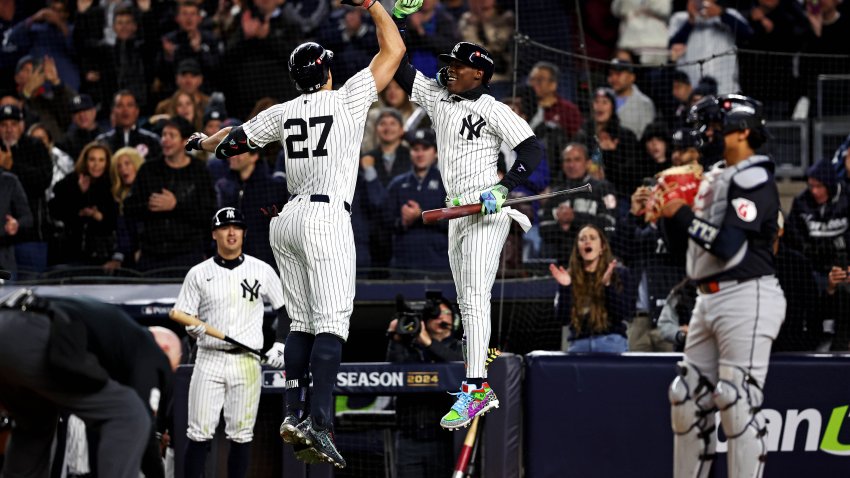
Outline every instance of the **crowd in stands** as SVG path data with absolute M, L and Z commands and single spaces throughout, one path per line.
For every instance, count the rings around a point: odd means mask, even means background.
M 287 201 L 285 164 L 278 144 L 225 161 L 206 154 L 186 154 L 183 146 L 191 133 L 241 124 L 271 105 L 297 96 L 286 67 L 290 51 L 303 40 L 315 39 L 336 53 L 332 76 L 336 87 L 368 64 L 378 46 L 368 13 L 328 0 L 134 0 L 19 0 L 0 3 L 0 29 L 4 33 L 0 59 L 0 160 L 0 268 L 16 271 L 21 280 L 64 268 L 85 266 L 111 273 L 125 269 L 149 274 L 167 268 L 188 268 L 211 254 L 210 219 L 217 207 L 241 207 L 249 226 L 244 251 L 274 265 L 268 241 L 268 220 L 260 210 Z M 409 17 L 408 42 L 411 62 L 423 73 L 434 74 L 440 66 L 438 56 L 460 40 L 479 42 L 491 51 L 496 67 L 489 92 L 527 120 L 545 149 L 546 161 L 513 196 L 529 195 L 591 183 L 593 191 L 524 207 L 534 226 L 527 234 L 512 234 L 505 251 L 505 274 L 523 275 L 526 264 L 550 260 L 571 269 L 576 287 L 604 279 L 587 268 L 577 272 L 582 231 L 591 231 L 607 251 L 601 269 L 618 260 L 611 274 L 632 303 L 622 314 L 657 323 L 662 302 L 685 274 L 657 230 L 638 213 L 653 175 L 670 166 L 698 162 L 708 167 L 715 159 L 698 152 L 699 139 L 686 123 L 689 109 L 705 96 L 742 90 L 764 102 L 770 119 L 789 119 L 799 97 L 811 95 L 815 75 L 850 64 L 827 57 L 762 56 L 760 61 L 738 61 L 733 48 L 784 53 L 850 54 L 847 2 L 836 0 L 763 0 L 733 2 L 664 0 L 588 0 L 582 13 L 591 57 L 595 89 L 582 96 L 564 86 L 576 73 L 554 62 L 523 59 L 514 73 L 514 2 L 494 0 L 425 0 L 422 10 Z M 382 93 L 368 119 L 352 213 L 359 272 L 370 279 L 430 275 L 448 277 L 447 224 L 424 225 L 421 211 L 442 206 L 445 200 L 431 120 L 394 82 Z M 812 271 L 812 292 L 798 302 L 800 323 L 787 325 L 812 334 L 823 327 L 809 305 L 817 294 L 846 309 L 848 291 L 841 284 L 848 265 L 848 163 L 846 146 L 833 158 L 820 158 L 807 172 L 807 186 L 788 209 L 777 261 L 796 280 L 793 295 L 807 289 L 799 271 Z M 583 324 L 572 318 L 577 333 L 598 327 L 619 332 L 619 324 Z M 515 159 L 505 147 L 501 166 L 508 171 Z M 555 268 L 559 284 L 572 281 Z M 787 76 L 788 81 L 765 78 L 765 74 Z

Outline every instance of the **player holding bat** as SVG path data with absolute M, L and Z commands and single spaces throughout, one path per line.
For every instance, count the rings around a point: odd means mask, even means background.
M 442 427 L 452 430 L 467 426 L 474 417 L 499 406 L 498 398 L 488 384 L 485 365 L 490 337 L 491 291 L 499 263 L 499 258 L 509 231 L 511 219 L 518 220 L 526 231 L 531 225 L 522 213 L 503 206 L 510 191 L 531 175 L 542 159 L 542 148 L 527 123 L 509 108 L 490 95 L 488 85 L 494 71 L 494 62 L 488 51 L 480 45 L 460 41 L 449 54 L 439 55 L 449 66 L 441 69 L 435 78 L 428 78 L 403 59 L 394 78 L 415 103 L 423 107 L 434 121 L 439 157 L 439 167 L 448 197 L 447 206 L 480 204 L 481 214 L 454 219 L 449 222 L 449 260 L 457 292 L 458 303 L 462 314 L 467 351 L 466 378 L 460 387 L 455 405 L 441 420 Z M 507 174 L 501 180 L 497 173 L 498 153 L 503 142 L 516 152 L 516 159 Z M 406 17 L 394 17 L 401 34 L 406 31 Z
M 283 293 L 279 277 L 268 264 L 242 253 L 243 240 L 246 233 L 246 225 L 241 211 L 228 206 L 219 210 L 212 219 L 212 236 L 217 245 L 217 255 L 191 268 L 185 279 L 174 307 L 177 312 L 200 318 L 229 337 L 253 349 L 261 349 L 263 342 L 262 328 L 265 298 L 275 310 L 283 308 Z M 234 344 L 206 334 L 205 323 L 186 327 L 187 333 L 197 339 L 198 349 L 189 389 L 188 418 L 188 446 L 185 459 L 184 477 L 197 478 L 203 475 L 208 449 L 223 409 L 226 424 L 225 433 L 230 443 L 228 477 L 245 477 L 248 469 L 251 442 L 260 398 L 261 366 L 257 356 Z M 280 317 L 278 325 L 278 340 L 267 354 L 269 364 L 278 368 L 283 368 L 283 337 L 289 322 Z

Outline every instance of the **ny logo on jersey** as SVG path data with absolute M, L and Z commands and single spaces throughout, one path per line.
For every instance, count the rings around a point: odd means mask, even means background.
M 473 123 L 473 115 L 471 114 L 462 120 L 462 128 L 460 131 L 460 136 L 466 136 L 466 140 L 472 140 L 474 135 L 475 138 L 479 138 L 481 129 L 486 125 L 486 123 L 483 118 L 479 116 L 479 119 Z
M 242 288 L 242 298 L 248 298 L 250 302 L 258 298 L 259 294 L 260 284 L 255 278 L 253 286 L 249 285 L 247 279 L 243 279 L 242 283 L 240 284 Z

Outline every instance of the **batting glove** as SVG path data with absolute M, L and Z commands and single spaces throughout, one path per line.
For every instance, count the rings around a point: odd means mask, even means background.
M 198 324 L 193 326 L 185 326 L 186 331 L 188 335 L 197 340 L 200 337 L 205 334 L 205 328 L 204 324 Z
M 416 12 L 422 7 L 423 0 L 397 0 L 392 11 L 392 15 L 398 19 L 402 19 Z
M 189 138 L 185 146 L 185 150 L 188 152 L 195 150 L 203 150 L 201 143 L 204 140 L 209 136 L 201 132 L 194 132 Z
M 270 220 L 273 218 L 278 216 L 280 212 L 278 208 L 275 204 L 271 204 L 273 205 L 263 208 L 261 206 L 260 210 L 265 217 Z
M 361 6 L 366 9 L 370 8 L 377 0 L 342 0 L 339 2 L 343 5 L 348 5 L 356 7 Z
M 272 367 L 280 369 L 284 369 L 284 353 L 285 347 L 283 343 L 279 342 L 275 342 L 270 349 L 266 352 L 267 364 Z
M 482 192 L 480 196 L 480 201 L 482 204 L 481 214 L 485 215 L 498 213 L 501 209 L 506 199 L 509 192 L 505 186 L 498 184 Z

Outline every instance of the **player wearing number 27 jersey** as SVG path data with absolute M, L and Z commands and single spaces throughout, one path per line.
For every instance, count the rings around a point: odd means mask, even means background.
M 345 462 L 335 446 L 329 428 L 332 424 L 332 392 L 340 362 L 342 345 L 347 338 L 355 288 L 355 249 L 350 218 L 350 206 L 358 173 L 359 153 L 368 109 L 392 78 L 405 52 L 405 46 L 390 16 L 377 0 L 342 0 L 367 9 L 375 22 L 379 51 L 368 67 L 355 74 L 337 91 L 332 90 L 332 52 L 313 42 L 299 45 L 289 58 L 289 72 L 302 96 L 267 109 L 240 127 L 221 131 L 208 138 L 196 133 L 187 144 L 187 149 L 215 150 L 217 156 L 226 158 L 279 140 L 283 146 L 290 199 L 278 216 L 273 218 L 270 227 L 270 241 L 283 283 L 285 304 L 292 321 L 284 352 L 287 387 L 287 413 L 281 428 L 281 437 L 296 447 L 296 456 L 308 462 L 319 459 L 344 468 Z M 397 0 L 393 13 L 408 15 L 421 8 L 422 0 Z M 308 375 L 312 373 L 313 393 L 308 411 L 305 398 Z

